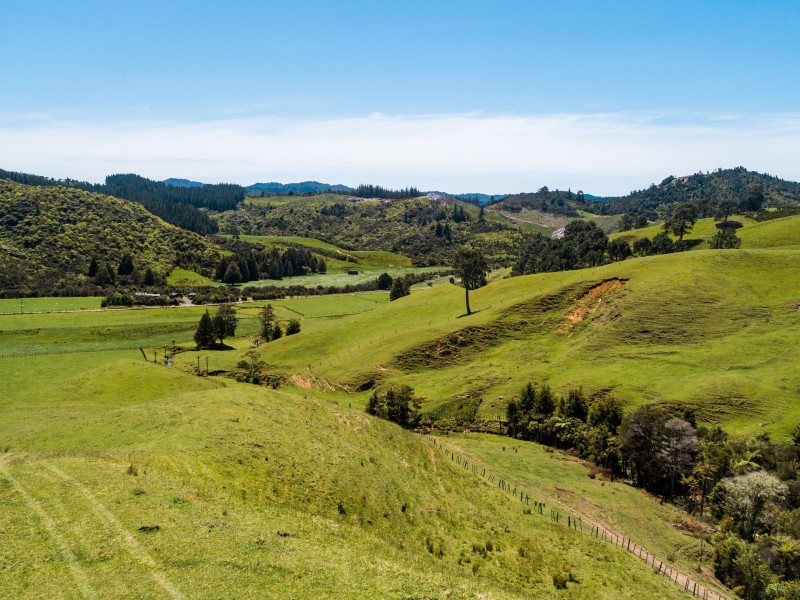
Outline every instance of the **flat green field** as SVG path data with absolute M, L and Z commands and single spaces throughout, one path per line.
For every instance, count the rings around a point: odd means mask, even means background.
M 383 273 L 387 273 L 394 278 L 403 275 L 448 270 L 448 267 L 391 267 L 352 265 L 348 268 L 342 269 L 330 269 L 324 274 L 316 274 L 292 277 L 286 277 L 280 280 L 264 280 L 252 281 L 244 285 L 244 287 L 255 286 L 266 286 L 289 287 L 295 285 L 303 286 L 309 288 L 315 288 L 319 286 L 328 287 L 343 287 L 347 285 L 355 285 L 374 281 Z M 357 270 L 357 274 L 350 275 L 349 270 Z
M 0 299 L 0 314 L 19 313 L 37 313 L 57 311 L 67 311 L 93 309 L 99 309 L 102 297 L 44 297 L 42 298 L 4 299 Z

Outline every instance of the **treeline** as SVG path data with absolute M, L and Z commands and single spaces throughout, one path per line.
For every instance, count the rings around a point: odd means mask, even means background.
M 350 192 L 345 192 L 349 195 L 362 198 L 402 199 L 423 196 L 419 189 L 412 187 L 396 190 L 388 189 L 380 186 L 361 184 Z
M 180 304 L 180 297 L 171 293 L 145 292 L 134 292 L 130 290 L 116 290 L 107 294 L 101 301 L 101 307 L 111 307 L 115 306 L 122 307 L 147 306 L 151 307 L 158 306 L 176 306 Z
M 133 174 L 116 174 L 106 177 L 105 183 L 106 193 L 138 202 L 143 202 L 153 198 L 170 203 L 190 205 L 199 208 L 205 208 L 219 212 L 236 208 L 245 198 L 245 190 L 242 186 L 234 184 L 207 184 L 200 187 L 185 187 L 168 185 L 162 182 L 152 180 Z
M 216 267 L 213 278 L 230 285 L 265 279 L 279 280 L 285 277 L 327 272 L 327 265 L 324 259 L 316 256 L 308 250 L 300 248 L 291 247 L 282 252 L 276 247 L 267 250 L 260 246 L 239 242 L 230 244 L 235 249 L 233 255 L 223 256 Z
M 229 184 L 205 185 L 201 187 L 179 187 L 152 180 L 133 174 L 119 174 L 106 177 L 105 184 L 93 190 L 140 203 L 149 211 L 170 223 L 188 230 L 204 235 L 218 232 L 217 224 L 204 212 L 198 209 L 207 209 L 217 211 L 234 210 L 245 197 L 245 189 L 239 185 Z
M 562 238 L 546 237 L 540 234 L 523 235 L 517 257 L 512 269 L 512 275 L 520 275 L 587 268 L 625 259 L 632 254 L 630 245 L 624 240 L 609 241 L 608 237 L 594 222 L 575 220 L 567 224 Z

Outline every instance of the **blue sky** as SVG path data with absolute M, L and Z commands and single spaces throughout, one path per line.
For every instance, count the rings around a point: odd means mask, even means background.
M 0 168 L 97 181 L 110 172 L 137 172 L 153 178 L 177 177 L 245 183 L 313 179 L 354 185 L 363 182 L 455 191 L 514 192 L 542 187 L 582 189 L 595 193 L 624 193 L 667 176 L 740 165 L 800 180 L 800 81 L 797 76 L 800 5 L 796 2 L 681 1 L 423 2 L 319 2 L 96 1 L 48 2 L 4 2 L 0 57 L 4 83 L 0 89 Z

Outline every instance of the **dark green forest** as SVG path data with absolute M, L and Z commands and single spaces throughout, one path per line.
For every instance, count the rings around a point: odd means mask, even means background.
M 748 203 L 760 191 L 763 195 L 761 204 L 766 208 L 783 206 L 800 205 L 800 183 L 783 180 L 773 176 L 750 171 L 742 167 L 731 169 L 720 169 L 711 173 L 698 173 L 685 177 L 668 177 L 659 184 L 653 184 L 649 188 L 632 192 L 628 195 L 600 201 L 589 201 L 587 210 L 601 214 L 622 214 L 643 215 L 652 220 L 657 218 L 660 206 L 680 202 L 692 202 L 698 207 L 698 217 L 714 216 L 717 208 L 723 202 L 733 203 L 742 211 L 759 210 L 760 206 L 752 206 Z

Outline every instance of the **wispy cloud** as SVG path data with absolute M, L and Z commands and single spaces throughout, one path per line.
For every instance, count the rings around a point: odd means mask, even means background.
M 375 114 L 362 117 L 320 120 L 248 118 L 189 123 L 143 120 L 127 122 L 91 122 L 50 118 L 45 115 L 0 115 L 0 168 L 98 181 L 111 172 L 136 172 L 152 178 L 183 177 L 209 182 L 293 181 L 312 178 L 333 183 L 357 184 L 362 182 L 453 191 L 518 192 L 542 187 L 582 189 L 595 194 L 616 194 L 647 186 L 671 174 L 678 175 L 740 165 L 791 179 L 800 180 L 800 115 L 786 115 L 758 117 L 625 113 L 601 114 L 497 115 L 472 113 L 399 116 Z

